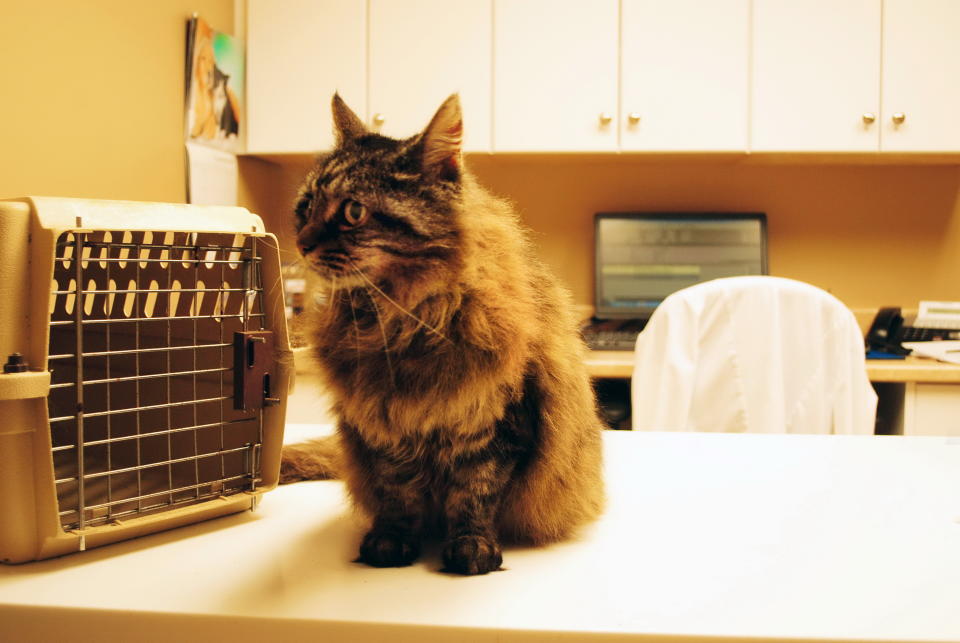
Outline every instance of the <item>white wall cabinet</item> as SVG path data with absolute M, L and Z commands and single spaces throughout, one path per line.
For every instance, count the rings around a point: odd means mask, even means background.
M 491 151 L 491 86 L 492 0 L 420 0 L 411 3 L 392 0 L 370 0 L 369 47 L 369 126 L 391 137 L 407 137 L 424 129 L 439 106 L 452 92 L 459 92 L 464 115 L 464 148 L 468 151 Z
M 500 152 L 569 152 L 614 151 L 618 149 L 618 46 L 619 11 L 618 0 L 597 0 L 589 3 L 576 0 L 494 0 L 494 150 Z
M 331 147 L 333 139 L 328 105 L 337 90 L 360 117 L 386 135 L 405 137 L 422 130 L 445 96 L 459 90 L 464 109 L 466 150 L 484 152 L 716 152 L 960 152 L 960 0 L 598 0 L 589 4 L 578 0 L 419 0 L 248 0 L 247 150 L 251 153 L 306 153 Z
M 276 153 L 309 152 L 330 148 L 334 144 L 329 102 L 336 90 L 362 119 L 367 109 L 366 3 L 355 0 L 248 0 L 247 52 L 247 149 L 249 153 Z
M 747 149 L 750 0 L 670 0 L 622 0 L 620 138 L 621 149 L 631 151 L 743 151 Z
M 883 64 L 881 138 L 881 149 L 885 151 L 920 152 L 960 152 L 960 3 L 956 0 L 883 0 Z
M 757 151 L 869 152 L 878 150 L 881 13 L 880 0 L 753 0 L 753 43 L 751 149 Z
M 944 0 L 754 0 L 753 43 L 751 149 L 758 152 L 960 152 L 960 1 Z

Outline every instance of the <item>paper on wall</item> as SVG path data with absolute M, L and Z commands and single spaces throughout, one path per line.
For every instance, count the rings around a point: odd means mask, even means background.
M 232 153 L 192 142 L 186 142 L 188 184 L 187 189 L 187 201 L 192 204 L 207 205 L 237 205 L 238 175 L 238 164 L 236 156 Z
M 239 39 L 212 29 L 208 23 L 194 14 L 187 22 L 185 68 L 184 140 L 186 144 L 187 170 L 187 201 L 193 205 L 237 205 L 238 163 L 234 155 L 242 149 L 244 115 L 241 98 L 244 94 L 245 68 L 242 43 Z

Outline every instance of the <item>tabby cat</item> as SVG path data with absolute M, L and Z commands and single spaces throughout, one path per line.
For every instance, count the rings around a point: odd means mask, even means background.
M 568 295 L 535 257 L 510 205 L 488 194 L 465 169 L 461 155 L 462 121 L 458 95 L 448 98 L 422 133 L 400 141 L 370 132 L 336 94 L 332 104 L 337 144 L 306 177 L 295 209 L 298 248 L 326 286 L 329 301 L 318 313 L 313 343 L 338 419 L 336 438 L 285 447 L 281 472 L 283 482 L 337 475 L 344 478 L 352 500 L 372 522 L 361 544 L 359 560 L 377 567 L 410 565 L 418 556 L 423 539 L 442 537 L 444 570 L 462 574 L 483 574 L 502 567 L 501 542 L 543 543 L 565 537 L 601 512 L 603 501 L 601 470 L 601 428 Z

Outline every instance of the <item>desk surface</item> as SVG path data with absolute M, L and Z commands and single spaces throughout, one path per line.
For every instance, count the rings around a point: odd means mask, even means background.
M 869 379 L 874 382 L 902 382 L 960 383 L 960 366 L 941 362 L 926 358 L 910 356 L 903 360 L 866 360 L 866 368 Z M 630 378 L 633 368 L 633 351 L 590 351 L 586 361 L 589 373 L 594 377 L 619 378 Z
M 507 548 L 504 571 L 473 579 L 442 574 L 436 547 L 411 568 L 375 569 L 352 562 L 362 532 L 346 504 L 341 482 L 308 482 L 282 487 L 267 494 L 258 510 L 49 561 L 0 568 L 0 641 L 151 641 L 192 640 L 341 640 L 442 641 L 462 636 L 472 641 L 606 640 L 660 640 L 671 634 L 699 637 L 960 641 L 960 441 L 942 438 L 790 435 L 605 433 L 609 506 L 603 518 L 575 541 L 542 548 Z

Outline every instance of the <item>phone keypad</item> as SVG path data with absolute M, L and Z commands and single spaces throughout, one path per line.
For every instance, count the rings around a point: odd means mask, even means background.
M 904 326 L 901 330 L 900 342 L 945 340 L 960 339 L 960 331 L 940 328 L 928 328 Z

